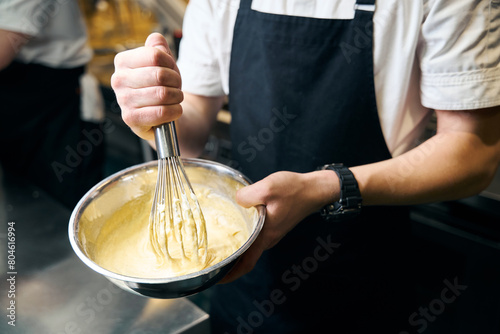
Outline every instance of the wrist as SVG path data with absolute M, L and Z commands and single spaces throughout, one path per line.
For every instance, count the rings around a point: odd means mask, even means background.
M 318 211 L 326 205 L 330 203 L 338 201 L 340 198 L 340 184 L 339 179 L 335 172 L 328 170 L 320 170 L 312 172 L 306 174 L 307 176 L 306 182 L 309 184 L 308 189 L 310 189 L 310 194 L 313 204 L 315 211 Z

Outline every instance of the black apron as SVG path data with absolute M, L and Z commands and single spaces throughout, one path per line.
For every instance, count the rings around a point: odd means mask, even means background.
M 392 158 L 382 133 L 378 116 L 374 86 L 372 44 L 373 12 L 357 9 L 353 20 L 318 19 L 262 13 L 251 9 L 251 0 L 242 0 L 235 24 L 230 67 L 230 110 L 232 114 L 231 135 L 234 159 L 241 171 L 255 182 L 276 171 L 309 172 L 324 164 L 334 162 L 355 166 Z M 364 207 L 360 219 L 338 223 L 324 223 L 316 213 L 299 224 L 273 248 L 265 252 L 253 271 L 231 284 L 219 285 L 214 288 L 211 309 L 213 333 L 318 333 L 326 330 L 330 333 L 398 333 L 408 328 L 408 316 L 412 311 L 413 285 L 408 274 L 408 247 L 409 225 L 407 207 Z M 358 1 L 358 5 L 374 5 L 375 0 Z
M 83 194 L 103 178 L 104 146 L 104 136 L 100 124 L 81 121 L 80 115 L 80 87 L 79 78 L 84 72 L 84 67 L 65 69 L 56 69 L 37 64 L 26 64 L 14 61 L 6 68 L 0 71 L 0 114 L 2 118 L 0 125 L 0 162 L 5 175 L 16 175 L 21 180 L 25 180 L 39 187 L 68 208 L 72 210 Z M 101 133 L 102 137 L 95 136 L 89 139 L 90 134 Z

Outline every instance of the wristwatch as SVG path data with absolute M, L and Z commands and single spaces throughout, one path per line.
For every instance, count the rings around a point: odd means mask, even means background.
M 320 170 L 332 170 L 338 175 L 340 183 L 340 201 L 332 203 L 325 206 L 320 210 L 321 217 L 327 221 L 339 221 L 353 218 L 360 214 L 361 209 L 362 199 L 357 182 L 353 174 L 349 169 L 349 168 L 340 163 L 336 163 L 332 164 L 328 164 L 320 167 Z

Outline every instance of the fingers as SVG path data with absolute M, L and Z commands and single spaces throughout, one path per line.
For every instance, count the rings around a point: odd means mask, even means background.
M 151 33 L 147 38 L 145 42 L 145 46 L 148 47 L 154 47 L 159 49 L 173 57 L 173 55 L 164 36 L 159 33 L 154 32 L 156 33 Z
M 228 283 L 233 281 L 244 275 L 252 270 L 265 249 L 268 249 L 264 234 L 261 232 L 249 249 L 242 254 L 232 269 L 219 283 L 222 284 Z M 244 207 L 250 207 L 265 203 L 259 203 L 259 183 L 256 183 L 249 186 L 239 189 L 236 194 L 236 200 L 238 204 Z
M 123 120 L 137 135 L 147 140 L 153 139 L 153 127 L 175 120 L 182 114 L 182 108 L 180 104 L 183 100 L 181 77 L 174 58 L 165 39 L 161 34 L 153 33 L 147 39 L 144 47 L 122 52 L 115 57 L 115 71 L 111 78 L 111 84 L 116 95 L 117 101 L 121 108 Z
M 116 96 L 118 102 L 122 109 L 122 117 L 125 123 L 132 128 L 134 132 L 145 139 L 152 139 L 148 136 L 141 135 L 144 131 L 148 132 L 151 127 L 160 125 L 164 123 L 172 121 L 180 117 L 182 113 L 182 108 L 180 104 L 184 98 L 181 89 L 163 86 L 152 86 L 134 89 L 129 89 L 125 92 L 119 93 L 118 88 Z
M 135 133 L 143 139 L 150 140 L 154 139 L 153 127 L 175 120 L 182 114 L 182 108 L 180 104 L 176 104 L 172 105 L 160 105 L 148 106 L 134 109 L 133 112 L 122 112 L 122 117 L 124 121 L 133 131 Z
M 116 69 L 121 69 L 128 68 L 133 69 L 143 67 L 158 66 L 172 69 L 178 72 L 175 60 L 166 40 L 160 33 L 153 33 L 146 38 L 145 46 L 134 49 L 121 52 L 115 56 L 114 64 Z
M 177 69 L 175 61 L 173 57 L 165 51 L 155 47 L 146 47 L 146 46 L 121 52 L 116 55 L 114 61 L 115 69 L 123 69 L 127 68 L 132 69 L 143 67 L 158 66 L 173 69 Z
M 238 204 L 244 207 L 248 207 L 262 205 L 266 206 L 266 219 L 263 227 L 254 243 L 241 257 L 239 261 L 231 272 L 224 278 L 223 283 L 229 282 L 234 280 L 248 272 L 254 267 L 264 250 L 274 247 L 286 234 L 310 212 L 309 208 L 304 209 L 303 190 L 305 177 L 301 174 L 289 172 L 278 172 L 272 174 L 261 180 L 251 185 L 240 189 L 236 194 L 236 200 Z
M 256 183 L 248 186 L 247 186 L 238 190 L 236 194 L 236 202 L 240 205 L 247 208 L 254 206 L 261 205 L 266 205 L 266 200 L 265 202 L 266 197 L 264 194 L 265 191 L 262 186 L 260 181 Z
M 134 69 L 128 69 L 128 68 L 117 71 L 112 75 L 111 80 L 112 86 L 116 89 L 125 87 L 130 88 L 141 88 L 155 86 L 163 86 L 179 88 L 181 87 L 181 75 L 172 69 L 163 67 L 155 66 L 157 67 L 142 67 Z
M 222 284 L 229 283 L 239 278 L 252 270 L 265 249 L 266 249 L 264 239 L 259 236 L 254 242 L 250 248 L 240 257 L 235 265 L 231 270 L 219 283 Z
M 183 99 L 183 95 L 182 91 L 176 88 L 161 86 L 153 86 L 138 89 L 134 89 L 121 96 L 117 97 L 119 104 L 131 109 L 135 109 L 150 106 L 173 105 L 181 103 Z

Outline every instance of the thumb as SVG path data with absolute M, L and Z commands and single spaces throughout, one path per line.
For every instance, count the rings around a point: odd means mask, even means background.
M 165 38 L 162 34 L 156 32 L 151 34 L 147 37 L 145 44 L 145 46 L 151 47 L 155 47 L 165 52 L 171 56 L 173 57 L 173 55 Z
M 247 208 L 258 205 L 265 204 L 262 200 L 259 200 L 258 193 L 259 191 L 258 184 L 252 184 L 238 190 L 236 193 L 236 202 L 240 205 Z
M 167 41 L 163 35 L 159 33 L 156 32 L 151 34 L 146 38 L 145 45 L 147 47 L 154 47 L 166 53 L 171 57 L 173 61 L 173 65 L 172 68 L 178 73 L 180 73 L 173 54 L 170 49 Z

